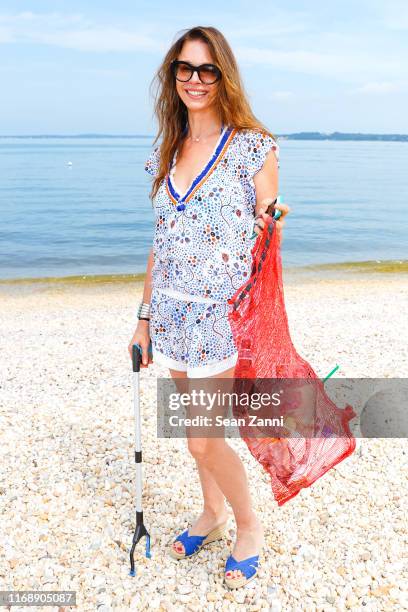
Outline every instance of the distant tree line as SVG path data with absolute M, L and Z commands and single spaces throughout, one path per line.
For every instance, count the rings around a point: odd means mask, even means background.
M 297 132 L 299 133 L 279 134 L 275 134 L 281 138 L 295 140 L 323 140 L 346 141 L 383 141 L 408 142 L 408 135 L 402 134 L 381 134 L 359 133 L 350 133 L 334 132 L 330 133 L 318 132 Z M 0 138 L 42 139 L 53 138 L 65 139 L 72 138 L 80 138 L 87 139 L 92 138 L 97 139 L 101 138 L 106 139 L 125 138 L 130 139 L 154 138 L 154 135 L 126 134 L 120 135 L 89 133 L 75 134 L 70 135 L 64 134 L 49 134 L 27 135 L 0 135 Z
M 296 140 L 327 140 L 344 141 L 348 140 L 359 141 L 371 141 L 375 140 L 382 141 L 397 141 L 399 142 L 408 141 L 408 135 L 400 134 L 381 134 L 359 133 L 347 133 L 335 132 L 331 133 L 311 132 L 297 132 L 299 133 L 283 134 L 279 137 Z

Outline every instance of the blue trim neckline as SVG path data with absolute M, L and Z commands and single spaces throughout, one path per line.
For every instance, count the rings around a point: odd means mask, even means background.
M 174 199 L 181 204 L 185 201 L 196 186 L 208 173 L 216 162 L 228 138 L 231 133 L 233 128 L 229 127 L 224 129 L 224 131 L 218 144 L 212 156 L 204 168 L 196 178 L 195 178 L 185 194 L 182 197 L 174 188 L 171 181 L 170 173 L 168 173 L 167 180 L 168 187 L 170 192 Z

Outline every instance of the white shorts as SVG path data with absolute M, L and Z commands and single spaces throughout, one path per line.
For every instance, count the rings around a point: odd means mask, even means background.
M 198 378 L 216 375 L 235 366 L 238 358 L 238 352 L 234 343 L 232 333 L 228 319 L 228 302 L 215 302 L 209 298 L 202 298 L 179 293 L 173 290 L 153 288 L 150 309 L 150 333 L 154 362 L 172 369 L 185 372 L 189 378 Z

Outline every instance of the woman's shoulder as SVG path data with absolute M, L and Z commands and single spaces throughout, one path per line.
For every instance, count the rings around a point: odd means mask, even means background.
M 151 175 L 156 176 L 158 172 L 160 163 L 160 145 L 154 147 L 147 158 L 145 162 L 145 171 Z
M 270 151 L 273 151 L 279 167 L 279 159 L 280 155 L 279 145 L 277 139 L 270 134 L 264 129 L 256 127 L 256 128 L 237 129 L 236 135 L 239 153 L 245 160 L 246 164 L 254 175 L 256 169 L 260 169 Z

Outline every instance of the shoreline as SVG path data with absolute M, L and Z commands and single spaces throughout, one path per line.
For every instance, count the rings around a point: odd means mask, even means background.
M 390 260 L 386 261 L 372 260 L 319 264 L 312 264 L 304 266 L 289 266 L 283 267 L 283 282 L 288 285 L 295 284 L 307 284 L 311 283 L 366 280 L 406 279 L 408 271 L 408 260 Z M 114 274 L 100 274 L 13 278 L 0 279 L 0 294 L 6 295 L 11 294 L 51 291 L 62 291 L 66 289 L 117 289 L 129 284 L 136 285 L 139 289 L 143 289 L 146 273 L 124 274 L 116 273 Z

